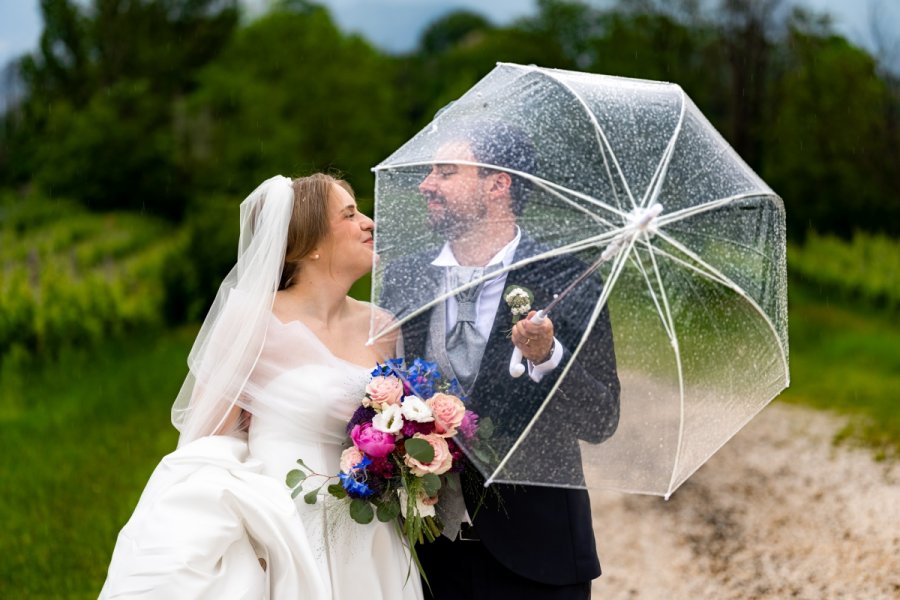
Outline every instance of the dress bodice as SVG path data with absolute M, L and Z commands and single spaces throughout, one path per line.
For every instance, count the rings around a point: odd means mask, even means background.
M 246 384 L 241 403 L 251 414 L 248 439 L 250 454 L 262 463 L 264 473 L 283 483 L 288 472 L 296 467 L 299 458 L 316 473 L 328 477 L 336 476 L 340 469 L 340 456 L 347 440 L 346 425 L 363 398 L 371 369 L 334 356 L 309 328 L 299 321 L 283 323 L 273 316 L 260 357 Z M 298 495 L 295 501 L 321 575 L 329 589 L 327 594 L 334 599 L 363 597 L 384 600 L 421 600 L 422 594 L 418 577 L 407 577 L 411 564 L 409 556 L 392 524 L 377 522 L 362 525 L 351 520 L 345 503 L 329 496 L 324 485 L 336 480 L 311 475 L 302 482 L 303 493 L 319 488 L 318 502 L 310 506 Z
M 242 402 L 252 415 L 249 432 L 250 453 L 265 464 L 267 473 L 283 481 L 287 471 L 296 468 L 296 459 L 300 458 L 316 472 L 332 475 L 337 474 L 342 445 L 347 439 L 346 424 L 362 400 L 370 369 L 334 356 L 312 331 L 299 321 L 283 323 L 273 316 L 257 366 L 250 376 Z

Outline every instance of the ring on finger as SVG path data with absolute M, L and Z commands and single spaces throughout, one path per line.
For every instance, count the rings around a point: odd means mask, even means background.
M 526 346 L 529 345 L 532 340 L 531 338 L 526 338 L 525 343 Z

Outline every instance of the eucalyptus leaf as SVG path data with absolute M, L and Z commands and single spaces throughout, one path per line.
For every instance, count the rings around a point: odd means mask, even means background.
M 350 515 L 353 520 L 361 524 L 368 524 L 374 519 L 374 511 L 371 504 L 366 500 L 357 498 L 352 500 L 350 507 Z
M 296 498 L 301 492 L 302 494 L 303 488 L 299 486 L 292 490 L 291 495 L 292 499 Z
M 304 500 L 306 504 L 316 504 L 317 501 L 318 489 L 311 491 L 304 495 Z
M 429 472 L 421 477 L 422 486 L 423 490 L 427 496 L 432 497 L 436 495 L 441 486 L 440 478 L 436 475 Z
M 400 513 L 400 504 L 398 500 L 392 498 L 392 499 L 382 502 L 377 506 L 376 515 L 379 521 L 384 522 L 389 522 L 397 518 Z
M 406 452 L 413 458 L 423 464 L 428 464 L 432 462 L 434 458 L 434 448 L 426 441 L 419 438 L 413 438 L 405 441 Z
M 490 462 L 490 456 L 486 451 L 478 447 L 474 447 L 471 449 L 478 459 L 484 462 Z
M 480 419 L 479 419 L 477 432 L 477 436 L 481 439 L 486 439 L 490 438 L 493 434 L 494 430 L 494 425 L 490 417 L 485 417 Z
M 346 489 L 340 484 L 336 483 L 328 486 L 327 489 L 328 493 L 334 497 L 340 499 L 347 497 Z
M 295 488 L 301 482 L 306 479 L 307 475 L 302 471 L 298 469 L 295 469 L 288 472 L 286 478 L 286 482 L 287 486 L 291 488 Z

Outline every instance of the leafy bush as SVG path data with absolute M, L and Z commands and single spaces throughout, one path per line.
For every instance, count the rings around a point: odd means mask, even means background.
M 791 274 L 807 282 L 833 291 L 850 300 L 865 302 L 871 306 L 895 311 L 900 309 L 900 240 L 881 235 L 866 234 L 857 232 L 849 242 L 833 236 L 810 233 L 803 246 L 790 245 L 788 249 L 788 266 Z
M 0 200 L 0 361 L 8 354 L 53 358 L 65 347 L 88 346 L 129 331 L 162 323 L 164 296 L 161 274 L 171 255 L 181 250 L 181 233 L 168 231 L 164 222 L 132 214 L 90 214 L 75 205 L 36 197 L 24 198 L 6 197 Z

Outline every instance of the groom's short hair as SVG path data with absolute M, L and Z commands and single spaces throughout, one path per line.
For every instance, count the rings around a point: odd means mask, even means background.
M 480 167 L 480 171 L 484 174 L 506 169 L 531 174 L 535 173 L 537 165 L 537 154 L 534 144 L 523 129 L 515 125 L 499 121 L 487 121 L 473 124 L 465 130 L 465 138 L 469 145 L 476 162 L 493 165 L 499 168 Z M 514 173 L 509 173 L 512 180 L 510 191 L 513 212 L 517 216 L 521 216 L 528 196 L 533 186 L 531 181 Z

